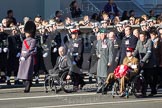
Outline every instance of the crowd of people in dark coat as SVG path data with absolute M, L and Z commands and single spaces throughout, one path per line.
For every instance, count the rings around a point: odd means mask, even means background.
M 129 13 L 125 11 L 120 19 L 119 12 L 115 3 L 111 0 L 109 0 L 109 3 L 104 7 L 104 11 L 98 15 L 98 13 L 94 13 L 91 18 L 86 15 L 80 20 L 75 21 L 72 18 L 76 18 L 81 17 L 81 10 L 78 6 L 77 2 L 73 1 L 70 5 L 72 19 L 71 17 L 66 17 L 64 21 L 61 15 L 61 11 L 56 11 L 55 17 L 49 20 L 45 20 L 40 17 L 42 16 L 36 16 L 33 20 L 36 27 L 36 33 L 32 33 L 32 39 L 28 38 L 25 33 L 29 30 L 28 29 L 24 29 L 24 25 L 32 20 L 28 17 L 24 17 L 23 22 L 21 23 L 17 23 L 13 15 L 12 9 L 7 12 L 8 16 L 2 20 L 2 24 L 0 27 L 0 71 L 6 74 L 2 75 L 1 73 L 1 82 L 5 81 L 7 85 L 11 85 L 10 78 L 12 76 L 14 76 L 14 84 L 21 84 L 20 79 L 25 80 L 26 88 L 24 92 L 29 92 L 31 84 L 33 78 L 38 85 L 39 81 L 40 70 L 42 70 L 46 76 L 49 70 L 54 68 L 57 61 L 59 55 L 58 50 L 61 46 L 65 50 L 65 54 L 70 58 L 72 67 L 71 71 L 66 79 L 73 78 L 74 84 L 74 91 L 81 89 L 85 85 L 84 78 L 82 72 L 84 61 L 84 55 L 86 47 L 89 45 L 89 56 L 87 60 L 89 64 L 88 73 L 89 71 L 89 79 L 90 83 L 94 74 L 97 78 L 97 82 L 98 86 L 97 93 L 100 93 L 102 88 L 105 83 L 109 73 L 112 73 L 117 66 L 123 64 L 123 61 L 126 56 L 127 48 L 133 48 L 133 56 L 139 60 L 139 65 L 143 68 L 145 73 L 144 76 L 147 82 L 151 88 L 151 95 L 157 94 L 157 84 L 162 84 L 162 26 L 162 14 L 155 16 L 152 9 L 150 12 L 150 15 L 143 15 L 140 17 L 135 17 L 134 11 L 132 9 Z M 33 73 L 29 75 L 22 78 L 21 73 L 27 71 L 24 67 L 28 66 L 32 68 L 31 70 Z M 81 26 L 87 28 L 91 28 L 85 32 L 80 29 Z M 22 63 L 27 60 L 31 62 L 26 65 Z M 29 55 L 31 56 L 32 62 L 29 59 Z M 83 34 L 84 34 L 86 38 L 82 38 Z M 111 25 L 114 25 L 114 27 L 110 28 Z M 136 25 L 136 28 L 132 27 L 132 26 Z M 59 29 L 59 27 L 63 27 L 63 29 Z M 34 47 L 30 46 L 34 44 Z M 28 50 L 28 49 L 30 49 L 30 54 Z M 22 56 L 24 52 L 24 56 Z M 22 69 L 19 67 L 23 67 Z

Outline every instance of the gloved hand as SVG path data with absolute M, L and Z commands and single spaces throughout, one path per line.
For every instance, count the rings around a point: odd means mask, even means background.
M 57 50 L 57 48 L 54 48 L 53 50 L 54 54 Z
M 0 53 L 2 53 L 2 48 L 0 48 Z
M 141 68 L 142 67 L 144 66 L 144 62 L 142 60 L 140 63 Z
M 21 54 L 19 53 L 21 52 L 17 53 L 16 57 L 18 57 L 16 58 L 20 57 Z
M 34 52 L 37 52 L 37 48 L 36 49 L 35 47 Z
M 20 61 L 25 61 L 25 59 L 26 58 L 22 57 L 21 56 Z
M 76 62 L 75 61 L 71 62 L 74 64 L 72 65 L 76 65 Z
M 44 58 L 48 56 L 48 53 L 47 52 L 43 54 L 43 56 Z
M 117 56 L 115 59 L 115 62 L 119 63 L 117 62 L 119 62 L 119 58 Z
M 102 56 L 99 54 L 98 57 L 99 58 Z
M 8 50 L 8 48 L 3 48 L 3 51 L 6 53 Z
M 137 69 L 137 65 L 131 65 L 132 70 L 133 69 Z

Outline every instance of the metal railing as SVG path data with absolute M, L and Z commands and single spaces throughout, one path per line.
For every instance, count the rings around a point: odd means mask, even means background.
M 139 4 L 139 2 L 138 4 L 136 0 L 131 0 L 131 2 L 132 2 L 141 10 L 146 14 L 148 14 Z
M 100 11 L 90 0 L 83 0 L 85 3 L 85 1 L 89 3 L 91 6 L 95 8 L 95 10 Z
M 84 7 L 84 3 L 88 6 L 87 9 L 87 11 L 91 11 L 89 10 L 96 12 L 100 12 L 100 10 L 89 0 L 83 0 L 82 6 L 82 10 Z M 90 8 L 91 8 L 91 9 L 90 10 Z

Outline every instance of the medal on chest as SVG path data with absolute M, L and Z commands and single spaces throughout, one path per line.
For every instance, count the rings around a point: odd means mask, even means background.
M 129 45 L 129 40 L 126 40 L 125 43 L 125 45 Z
M 73 45 L 74 47 L 78 47 L 80 45 L 78 43 L 74 43 Z
M 107 45 L 105 39 L 102 43 L 101 47 L 103 48 L 107 48 Z

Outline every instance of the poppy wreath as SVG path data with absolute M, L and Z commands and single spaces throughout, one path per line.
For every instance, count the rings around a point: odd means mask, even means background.
M 114 74 L 115 78 L 120 78 L 126 75 L 129 68 L 127 65 L 119 65 L 119 67 L 118 65 L 116 69 L 115 67 Z

